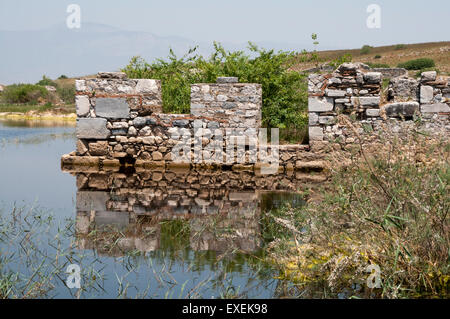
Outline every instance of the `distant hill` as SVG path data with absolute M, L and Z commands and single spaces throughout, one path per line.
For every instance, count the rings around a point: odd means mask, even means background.
M 132 56 L 139 55 L 150 61 L 156 58 L 163 58 L 168 56 L 170 46 L 178 56 L 187 52 L 189 48 L 199 45 L 199 53 L 205 55 L 211 54 L 212 43 L 200 43 L 181 37 L 161 37 L 149 32 L 127 31 L 105 25 L 89 23 L 83 23 L 81 29 L 68 29 L 64 24 L 58 25 L 48 29 L 36 31 L 0 31 L 0 84 L 8 84 L 20 82 L 25 83 L 33 83 L 38 81 L 44 74 L 54 79 L 64 74 L 70 77 L 75 77 L 88 74 L 94 74 L 100 71 L 113 71 L 126 65 Z M 304 48 L 293 44 L 264 42 L 257 44 L 270 48 L 289 50 L 299 50 Z M 246 44 L 224 44 L 226 48 L 232 50 L 245 48 Z
M 35 31 L 0 31 L 0 41 L 2 49 L 0 53 L 0 83 L 5 84 L 16 82 L 36 82 L 45 74 L 51 78 L 55 78 L 62 74 L 69 76 L 75 76 L 95 73 L 100 70 L 114 70 L 125 65 L 133 55 L 142 55 L 148 58 L 166 56 L 170 46 L 177 52 L 184 52 L 195 43 L 187 39 L 172 37 L 159 37 L 151 33 L 123 31 L 109 26 L 84 23 L 81 29 L 69 29 L 65 26 L 56 26 L 47 30 Z

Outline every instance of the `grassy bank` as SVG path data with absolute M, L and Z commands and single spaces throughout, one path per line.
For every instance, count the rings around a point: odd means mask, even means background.
M 285 293 L 290 297 L 339 297 L 392 298 L 449 297 L 450 273 L 449 253 L 450 245 L 450 196 L 450 168 L 448 157 L 450 146 L 447 142 L 443 144 L 426 146 L 431 149 L 435 146 L 440 152 L 439 158 L 431 158 L 425 164 L 403 156 L 394 146 L 391 159 L 385 157 L 341 170 L 318 192 L 320 200 L 312 200 L 303 208 L 292 209 L 288 207 L 266 214 L 265 234 L 274 239 L 268 247 L 270 253 L 268 259 L 279 271 L 279 277 L 289 281 Z M 368 288 L 368 280 L 375 284 L 375 276 L 367 268 L 370 264 L 379 266 L 380 288 Z

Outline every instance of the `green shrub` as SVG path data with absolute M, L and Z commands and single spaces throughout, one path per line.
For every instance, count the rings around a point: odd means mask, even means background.
M 406 47 L 406 45 L 404 44 L 398 44 L 395 46 L 395 50 L 399 50 L 407 48 Z
M 427 68 L 435 67 L 435 63 L 433 59 L 427 58 L 421 58 L 417 59 L 411 60 L 398 64 L 398 67 L 407 69 L 408 70 L 419 70 Z
M 345 53 L 347 54 L 342 55 L 335 59 L 330 62 L 329 65 L 334 67 L 335 68 L 336 68 L 342 64 L 344 63 L 351 62 L 352 62 L 353 57 L 352 56 L 350 53 Z
M 379 55 L 375 55 L 374 59 L 375 57 L 375 59 L 379 59 L 383 56 Z
M 237 76 L 240 82 L 255 83 L 261 83 L 263 92 L 263 105 L 262 112 L 264 125 L 268 127 L 291 128 L 301 128 L 307 126 L 307 84 L 305 75 L 289 70 L 296 57 L 294 52 L 281 52 L 276 53 L 272 50 L 261 49 L 250 43 L 248 47 L 253 56 L 249 56 L 242 51 L 228 52 L 219 44 L 214 42 L 214 52 L 208 59 L 194 54 L 197 48 L 192 49 L 181 58 L 177 58 L 171 49 L 168 60 L 159 59 L 150 65 L 139 57 L 133 57 L 130 63 L 122 70 L 131 78 L 145 78 L 160 79 L 162 83 L 163 111 L 170 113 L 188 113 L 190 108 L 190 85 L 196 83 L 215 83 L 218 76 Z
M 48 95 L 48 91 L 43 87 L 38 85 L 28 84 L 12 84 L 14 85 L 7 86 L 3 93 L 2 97 L 3 103 L 27 103 L 36 104 L 39 98 L 46 98 Z
M 360 53 L 362 55 L 369 54 L 371 51 L 373 47 L 368 45 L 365 45 L 361 48 Z
M 298 208 L 287 207 L 283 210 L 271 212 L 263 226 L 270 224 L 267 240 L 271 240 L 267 255 L 283 277 L 288 278 L 299 290 L 291 289 L 293 296 L 300 292 L 302 297 L 313 298 L 307 293 L 321 291 L 319 297 L 332 298 L 347 290 L 351 296 L 377 298 L 449 298 L 449 284 L 450 220 L 449 216 L 450 198 L 448 194 L 450 179 L 450 167 L 448 163 L 449 142 L 430 139 L 421 132 L 411 132 L 412 136 L 405 142 L 394 141 L 387 152 L 373 149 L 361 165 L 356 159 L 351 165 L 333 173 L 331 179 L 314 193 L 323 194 L 320 200 L 307 201 L 308 205 Z M 364 289 L 367 274 L 357 275 L 356 269 L 364 269 L 369 264 L 378 264 L 382 272 L 381 289 Z M 416 159 L 404 155 L 404 149 L 411 149 L 427 159 L 426 163 L 418 163 Z M 356 283 L 361 283 L 362 278 L 363 288 L 359 291 L 353 288 Z M 273 233 L 282 235 L 277 237 L 269 236 Z M 316 290 L 316 284 L 321 285 L 322 289 Z M 367 151 L 361 148 L 362 153 Z
M 58 86 L 57 89 L 57 93 L 60 98 L 67 104 L 74 104 L 75 102 L 75 88 L 72 86 Z
M 67 79 L 69 78 L 65 75 L 61 75 L 61 76 L 57 78 L 59 79 Z
M 36 83 L 37 85 L 46 86 L 50 86 L 57 87 L 57 86 L 56 82 L 55 82 L 49 78 L 44 75 L 43 75 L 42 79 L 38 82 Z

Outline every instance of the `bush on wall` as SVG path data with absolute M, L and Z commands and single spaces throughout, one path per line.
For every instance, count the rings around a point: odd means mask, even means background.
M 221 76 L 237 76 L 241 83 L 258 83 L 262 85 L 263 95 L 263 125 L 268 127 L 291 128 L 302 128 L 307 126 L 307 83 L 305 75 L 289 70 L 297 53 L 261 49 L 250 42 L 248 47 L 250 54 L 240 51 L 231 52 L 224 49 L 222 45 L 214 42 L 214 52 L 208 59 L 195 54 L 196 48 L 190 50 L 179 59 L 171 49 L 168 59 L 159 59 L 150 64 L 140 57 L 133 57 L 128 65 L 122 70 L 131 78 L 149 78 L 162 80 L 163 110 L 169 113 L 188 113 L 190 106 L 190 85 L 196 83 L 215 83 L 217 78 Z

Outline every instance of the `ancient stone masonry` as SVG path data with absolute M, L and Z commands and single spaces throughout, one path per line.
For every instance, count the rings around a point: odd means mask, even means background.
M 372 68 L 371 71 L 374 72 L 380 72 L 382 75 L 383 79 L 389 79 L 408 75 L 408 71 L 406 69 L 402 68 Z
M 310 141 L 321 141 L 325 139 L 332 139 L 342 134 L 342 132 L 336 122 L 336 116 L 339 114 L 353 114 L 356 118 L 361 119 L 369 117 L 380 117 L 380 95 L 382 75 L 378 72 L 370 72 L 369 67 L 363 64 L 357 64 L 343 63 L 336 71 L 331 74 L 319 75 L 321 74 L 313 74 L 309 76 L 308 90 L 309 96 L 308 102 L 309 118 L 309 133 Z
M 123 72 L 100 72 L 97 78 L 76 81 L 77 131 L 77 142 L 76 151 L 62 157 L 62 164 L 96 167 L 132 165 L 136 167 L 145 168 L 182 166 L 187 167 L 200 166 L 239 169 L 258 169 L 276 163 L 274 172 L 296 170 L 320 171 L 327 167 L 326 154 L 359 142 L 354 129 L 348 126 L 349 120 L 357 126 L 356 133 L 373 139 L 381 132 L 409 132 L 423 130 L 436 136 L 447 138 L 449 133 L 450 95 L 449 78 L 438 77 L 436 72 L 423 72 L 419 79 L 407 77 L 401 69 L 371 69 L 363 63 L 344 63 L 331 73 L 310 75 L 308 83 L 309 145 L 278 145 L 277 141 L 269 144 L 260 130 L 261 124 L 262 93 L 261 84 L 239 83 L 235 77 L 218 78 L 216 83 L 191 85 L 191 114 L 162 114 L 161 81 L 149 79 L 128 79 Z M 327 143 L 337 145 L 324 152 Z M 385 87 L 383 79 L 393 76 Z
M 150 167 L 172 165 L 248 165 L 255 166 L 262 165 L 262 158 L 280 162 L 281 169 L 302 169 L 306 166 L 320 166 L 320 158 L 310 153 L 307 145 L 270 146 L 260 133 L 261 124 L 262 90 L 260 84 L 238 83 L 238 79 L 233 77 L 218 78 L 217 83 L 203 84 L 195 84 L 191 86 L 191 114 L 162 114 L 161 81 L 146 79 L 128 79 L 124 73 L 116 72 L 100 72 L 96 78 L 76 81 L 77 133 L 77 151 L 62 157 L 63 163 L 93 166 L 109 166 L 131 164 L 142 167 Z M 308 161 L 313 163 L 304 164 Z
M 222 78 L 217 79 L 217 84 L 196 84 L 191 86 L 191 115 L 214 119 L 218 120 L 218 127 L 221 123 L 225 123 L 227 128 L 240 128 L 245 129 L 254 128 L 261 128 L 262 89 L 260 84 L 248 84 L 238 83 L 238 78 Z
M 344 63 L 331 74 L 313 74 L 309 76 L 308 88 L 309 92 L 309 130 L 310 144 L 325 141 L 333 142 L 338 140 L 342 143 L 352 144 L 356 142 L 346 123 L 339 122 L 338 118 L 340 114 L 347 115 L 349 119 L 362 123 L 366 127 L 366 131 L 360 131 L 361 134 L 377 135 L 371 132 L 382 130 L 384 126 L 388 125 L 398 131 L 409 126 L 409 122 L 420 118 L 423 123 L 422 127 L 438 135 L 448 135 L 450 130 L 449 121 L 450 107 L 449 92 L 450 88 L 449 79 L 437 78 L 436 72 L 423 72 L 420 79 L 415 79 L 402 75 L 390 79 L 390 84 L 384 97 L 382 90 L 382 72 L 377 72 L 362 63 Z
M 422 73 L 420 80 L 420 111 L 424 117 L 430 118 L 438 114 L 441 115 L 441 118 L 448 118 L 450 111 L 450 80 L 448 79 L 446 80 L 437 78 L 436 71 L 431 71 Z

